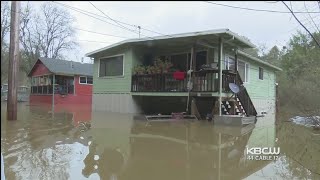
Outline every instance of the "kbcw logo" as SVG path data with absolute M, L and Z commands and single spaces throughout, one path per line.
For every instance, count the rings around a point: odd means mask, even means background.
M 280 147 L 275 148 L 277 147 L 275 147 L 271 148 L 273 147 L 269 147 L 259 148 L 260 147 L 248 148 L 247 146 L 247 154 L 258 155 L 279 155 L 280 153 Z
M 246 157 L 250 160 L 277 160 L 278 158 L 277 154 L 278 156 L 280 153 L 280 147 L 264 147 L 262 148 L 258 147 L 248 148 L 247 146 L 247 153 L 248 157 Z

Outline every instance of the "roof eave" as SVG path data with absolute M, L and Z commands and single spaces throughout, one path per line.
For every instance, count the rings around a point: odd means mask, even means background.
M 212 34 L 212 35 L 216 34 L 217 35 L 225 33 L 230 35 L 234 37 L 238 40 L 244 44 L 248 46 L 248 48 L 252 48 L 256 47 L 255 45 L 233 32 L 228 29 L 215 29 L 217 30 L 205 31 L 201 32 L 185 33 L 170 35 L 171 37 L 168 38 L 168 36 L 169 35 L 152 37 L 152 39 L 148 38 L 130 39 L 122 41 L 119 42 L 91 52 L 85 54 L 85 56 L 89 57 L 93 57 L 93 55 L 106 50 L 125 44 L 130 43 L 145 41 L 152 40 L 158 40 L 165 39 L 178 38 L 194 36 L 208 35 Z
M 251 59 L 257 62 L 265 65 L 271 68 L 275 69 L 279 71 L 283 71 L 282 69 L 269 63 L 263 61 L 258 58 L 257 58 L 242 51 L 238 51 L 238 53 Z
M 50 68 L 46 66 L 44 62 L 43 64 L 43 61 L 41 59 L 41 57 L 37 59 L 33 65 L 27 76 L 27 77 L 31 77 L 31 72 L 33 71 L 34 67 L 39 60 L 47 69 L 48 69 L 50 73 L 54 73 L 49 69 Z
M 245 39 L 233 32 L 228 29 L 226 32 L 227 33 L 233 36 L 241 42 L 249 46 L 249 48 L 255 48 L 256 46 L 252 43 L 249 41 Z

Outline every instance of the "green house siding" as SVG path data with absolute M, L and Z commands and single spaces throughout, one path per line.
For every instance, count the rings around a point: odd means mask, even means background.
M 94 64 L 94 80 L 93 93 L 131 93 L 131 82 L 132 70 L 134 66 L 144 63 L 143 62 L 146 54 L 149 54 L 151 58 L 153 58 L 158 55 L 165 55 L 179 53 L 186 53 L 189 49 L 185 47 L 183 48 L 179 48 L 169 49 L 165 48 L 161 49 L 157 49 L 138 47 L 126 47 L 126 48 L 115 50 L 117 51 L 105 52 L 99 54 L 95 57 Z M 239 61 L 243 61 L 249 64 L 249 82 L 245 83 L 247 89 L 251 98 L 258 99 L 264 99 L 268 100 L 275 99 L 275 74 L 274 70 L 267 66 L 256 62 L 244 56 L 240 55 L 238 57 Z M 99 67 L 100 58 L 118 55 L 122 55 L 120 54 L 124 55 L 124 76 L 118 77 L 98 77 Z M 217 62 L 217 50 L 202 48 L 196 50 L 208 50 L 208 63 Z M 264 70 L 264 79 L 262 80 L 259 79 L 259 67 L 262 67 Z M 230 56 L 234 58 L 234 53 L 225 49 L 225 56 Z M 143 93 L 140 93 L 136 95 L 143 95 Z M 148 96 L 148 93 L 144 94 Z M 165 95 L 162 92 L 161 95 Z
M 94 64 L 94 72 L 93 79 L 94 77 L 93 89 L 93 93 L 98 93 L 115 92 L 119 93 L 120 92 L 129 93 L 131 90 L 131 84 L 132 64 L 132 51 L 130 48 L 126 48 L 128 49 L 119 50 L 115 52 L 111 52 L 107 54 L 102 54 L 98 56 L 95 57 Z M 124 55 L 123 61 L 124 67 L 124 76 L 116 77 L 98 77 L 100 58 L 112 56 L 116 56 L 114 55 Z
M 239 61 L 242 61 L 249 64 L 249 81 L 244 84 L 251 98 L 258 99 L 275 99 L 275 83 L 276 83 L 274 70 L 267 66 L 256 62 L 246 57 L 239 55 L 238 58 Z M 263 77 L 263 81 L 259 79 L 259 67 L 263 68 L 264 73 Z M 234 57 L 234 55 L 228 52 L 226 56 L 229 56 Z
M 275 73 L 273 70 L 266 66 L 255 62 L 240 56 L 239 58 L 240 60 L 242 59 L 246 62 L 250 64 L 249 71 L 249 82 L 245 85 L 251 98 L 258 99 L 275 99 Z M 263 68 L 263 80 L 259 80 L 259 67 Z

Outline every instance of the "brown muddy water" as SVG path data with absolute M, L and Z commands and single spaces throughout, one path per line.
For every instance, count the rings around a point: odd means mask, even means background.
M 4 164 L 6 179 L 28 179 L 32 180 L 45 179 L 63 180 L 68 179 L 80 180 L 85 179 L 122 180 L 195 180 L 272 179 L 320 179 L 320 139 L 318 134 L 303 127 L 288 122 L 283 124 L 275 125 L 274 115 L 269 115 L 258 119 L 257 125 L 247 126 L 242 128 L 215 126 L 208 122 L 196 121 L 147 122 L 143 120 L 136 120 L 132 114 L 122 114 L 102 112 L 92 112 L 91 118 L 85 123 L 77 123 L 75 113 L 55 113 L 54 117 L 43 108 L 29 106 L 23 103 L 19 103 L 18 121 L 7 121 L 5 117 L 6 111 L 6 104 L 1 105 L 1 151 L 4 157 Z M 277 160 L 249 160 L 247 153 L 247 147 L 280 147 L 280 154 Z

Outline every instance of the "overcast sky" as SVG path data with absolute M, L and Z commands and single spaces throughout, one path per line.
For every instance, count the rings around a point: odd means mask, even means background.
M 275 45 L 282 47 L 289 39 L 293 33 L 300 29 L 305 32 L 290 14 L 289 14 L 249 11 L 245 10 L 219 6 L 203 2 L 143 2 L 116 2 L 104 1 L 106 2 L 90 1 L 99 9 L 112 18 L 129 24 L 138 25 L 144 28 L 164 34 L 169 34 L 227 28 L 234 32 L 247 37 L 256 45 L 259 46 L 264 44 L 269 48 Z M 137 38 L 138 34 L 93 18 L 67 8 L 59 6 L 68 10 L 77 20 L 72 26 L 81 29 L 130 38 Z M 69 54 L 68 57 L 78 61 L 87 53 L 100 48 L 107 46 L 126 39 L 102 35 L 87 32 L 76 29 L 78 42 L 80 46 L 79 50 Z M 281 1 L 241 2 L 225 2 L 221 1 L 216 3 L 255 9 L 264 9 L 280 11 L 289 11 Z M 103 16 L 105 16 L 95 8 L 87 1 L 79 2 L 61 1 L 61 3 Z M 319 6 L 316 1 L 305 3 L 309 11 L 317 11 L 319 14 L 311 14 L 315 21 L 320 27 L 320 13 Z M 297 17 L 308 27 L 310 31 L 314 32 L 315 28 L 310 21 L 308 14 L 298 14 Z M 286 2 L 295 11 L 305 11 L 304 2 Z M 152 36 L 157 36 L 158 34 L 141 30 L 141 35 Z M 105 17 L 105 21 L 114 24 L 117 24 L 111 20 Z M 126 27 L 137 31 L 138 29 L 127 25 Z M 88 62 L 87 57 L 84 61 Z M 87 42 L 89 41 L 98 41 L 96 42 Z

